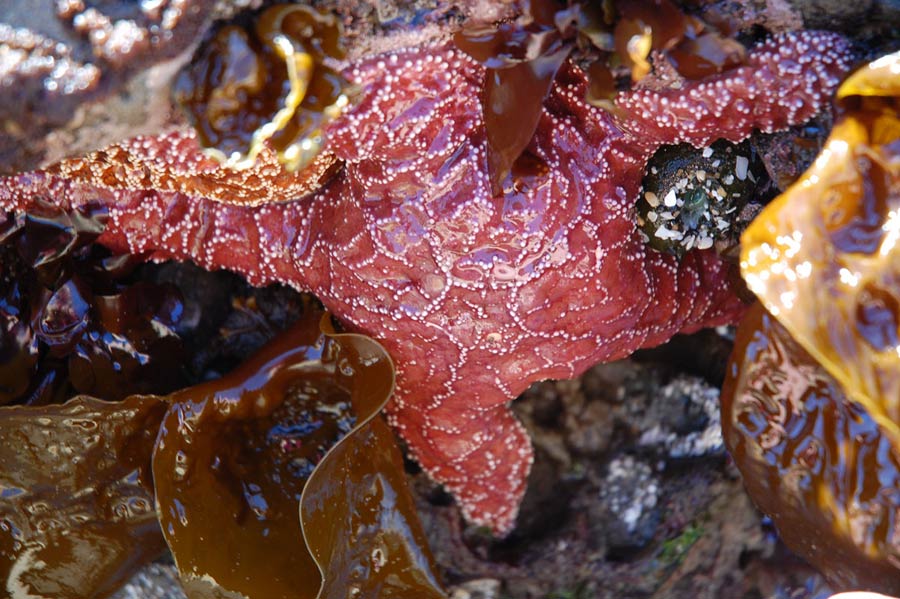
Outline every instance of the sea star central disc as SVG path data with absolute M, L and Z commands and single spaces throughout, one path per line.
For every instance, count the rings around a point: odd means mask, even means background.
M 329 127 L 327 153 L 344 163 L 341 171 L 313 193 L 295 198 L 305 188 L 266 157 L 251 171 L 225 171 L 201 157 L 192 135 L 178 132 L 152 138 L 138 138 L 78 160 L 65 161 L 47 170 L 0 180 L 0 208 L 22 211 L 38 195 L 65 206 L 99 201 L 110 207 L 110 224 L 100 241 L 117 251 L 152 252 L 155 259 L 191 259 L 206 268 L 228 268 L 244 274 L 254 285 L 278 281 L 315 293 L 331 311 L 354 328 L 381 341 L 397 364 L 397 392 L 389 407 L 389 418 L 424 468 L 454 494 L 469 519 L 503 533 L 512 528 L 533 454 L 527 434 L 508 409 L 508 402 L 535 380 L 576 376 L 595 363 L 623 357 L 637 348 L 659 344 L 675 333 L 732 321 L 742 309 L 726 282 L 728 268 L 714 253 L 694 251 L 681 260 L 647 249 L 634 225 L 634 206 L 646 162 L 661 144 L 687 142 L 703 147 L 718 138 L 743 139 L 755 128 L 771 130 L 807 120 L 819 110 L 848 66 L 847 51 L 838 35 L 809 32 L 778 36 L 750 52 L 747 65 L 676 90 L 627 92 L 616 100 L 629 119 L 618 123 L 606 112 L 585 104 L 585 77 L 572 65 L 562 67 L 528 151 L 549 167 L 498 198 L 491 194 L 480 100 L 484 69 L 461 52 L 445 45 L 408 49 L 351 64 L 344 75 L 366 89 L 362 102 Z M 289 200 L 251 205 L 261 197 Z

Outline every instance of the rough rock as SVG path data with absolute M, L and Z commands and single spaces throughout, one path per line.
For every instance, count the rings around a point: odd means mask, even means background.
M 32 1 L 0 0 L 0 145 L 0 172 L 7 173 L 38 167 L 72 155 L 78 155 L 134 134 L 156 132 L 173 119 L 168 98 L 170 81 L 179 67 L 190 59 L 194 45 L 206 27 L 213 0 L 163 0 L 159 2 L 125 3 L 108 0 L 36 0 Z
M 659 503 L 660 484 L 651 465 L 630 455 L 613 458 L 610 463 L 600 491 L 600 501 L 594 522 L 598 534 L 602 534 L 610 546 L 616 549 L 636 549 L 642 547 L 653 537 L 660 520 Z

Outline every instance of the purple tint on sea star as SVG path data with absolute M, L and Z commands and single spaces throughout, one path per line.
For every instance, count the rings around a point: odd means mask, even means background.
M 351 64 L 345 75 L 367 89 L 362 102 L 330 126 L 327 151 L 344 161 L 343 171 L 314 193 L 291 201 L 247 206 L 254 194 L 291 194 L 269 155 L 250 172 L 228 172 L 200 157 L 191 134 L 179 133 L 134 139 L 96 154 L 0 181 L 0 208 L 23 211 L 38 195 L 67 206 L 99 201 L 110 207 L 110 223 L 100 241 L 117 251 L 152 252 L 155 259 L 189 259 L 208 269 L 229 268 L 258 285 L 279 281 L 314 293 L 344 322 L 382 342 L 397 363 L 397 389 L 388 416 L 424 468 L 455 495 L 468 519 L 503 533 L 512 528 L 533 455 L 529 439 L 507 404 L 535 380 L 576 376 L 597 362 L 620 358 L 641 347 L 657 345 L 675 334 L 732 321 L 743 309 L 727 285 L 729 267 L 712 252 L 693 251 L 681 261 L 646 248 L 634 223 L 634 206 L 646 162 L 661 144 L 687 142 L 701 147 L 718 138 L 743 139 L 755 128 L 772 130 L 805 121 L 822 108 L 850 63 L 843 38 L 827 33 L 807 32 L 777 36 L 750 52 L 747 65 L 676 90 L 627 92 L 616 100 L 629 119 L 620 123 L 583 100 L 586 82 L 575 66 L 564 66 L 550 94 L 529 151 L 550 168 L 502 197 L 492 197 L 486 166 L 486 143 L 479 100 L 484 70 L 464 54 L 446 45 L 409 49 Z

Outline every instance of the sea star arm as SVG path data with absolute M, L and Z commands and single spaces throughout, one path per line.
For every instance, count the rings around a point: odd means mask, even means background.
M 820 109 L 846 65 L 842 41 L 835 35 L 805 33 L 776 37 L 777 52 L 765 44 L 737 71 L 662 92 L 635 91 L 622 95 L 617 103 L 635 114 L 624 124 L 584 102 L 585 78 L 572 64 L 562 68 L 528 151 L 546 167 L 495 198 L 486 173 L 486 139 L 480 110 L 482 66 L 446 45 L 407 49 L 352 65 L 346 75 L 367 88 L 362 103 L 330 126 L 328 154 L 343 163 L 337 174 L 314 188 L 282 172 L 268 155 L 250 171 L 225 171 L 202 157 L 191 135 L 180 133 L 132 140 L 79 160 L 66 161 L 48 170 L 0 180 L 0 208 L 25 211 L 40 196 L 65 207 L 95 201 L 109 206 L 110 222 L 100 241 L 119 251 L 146 252 L 156 258 L 190 259 L 208 269 L 229 268 L 259 285 L 277 281 L 314 293 L 346 324 L 381 341 L 397 363 L 397 392 L 388 408 L 390 419 L 427 472 L 454 492 L 468 518 L 503 534 L 512 528 L 533 454 L 527 436 L 506 405 L 534 380 L 575 376 L 597 362 L 623 357 L 636 349 L 659 344 L 676 333 L 732 321 L 743 309 L 728 285 L 728 266 L 712 252 L 691 252 L 681 261 L 648 249 L 634 223 L 634 206 L 647 160 L 662 142 L 686 141 L 702 146 L 714 137 L 743 138 L 755 127 L 769 129 L 796 123 Z M 753 86 L 758 78 L 771 86 Z
M 655 90 L 637 89 L 620 95 L 616 101 L 617 106 L 628 114 L 628 121 L 621 124 L 636 136 L 654 143 L 672 144 L 685 142 L 701 148 L 721 137 L 735 142 L 744 139 L 755 129 L 771 132 L 811 119 L 830 99 L 831 93 L 851 67 L 851 55 L 847 41 L 836 34 L 820 31 L 803 31 L 774 36 L 755 47 L 748 55 L 746 64 L 722 74 L 689 84 L 682 89 Z

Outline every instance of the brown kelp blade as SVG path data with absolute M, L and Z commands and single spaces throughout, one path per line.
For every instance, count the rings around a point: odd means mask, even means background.
M 553 4 L 540 2 L 529 6 L 540 14 L 531 14 L 536 20 L 528 27 L 515 23 L 507 23 L 494 27 L 477 27 L 462 30 L 455 35 L 454 40 L 458 47 L 487 68 L 482 99 L 482 110 L 488 145 L 488 167 L 493 195 L 502 195 L 505 180 L 533 137 L 543 110 L 543 105 L 557 72 L 572 50 L 572 45 L 564 43 L 551 17 L 554 13 Z
M 304 509 L 304 527 L 310 547 L 320 546 L 321 530 L 332 530 L 322 517 L 352 524 L 354 514 L 368 514 L 366 502 L 371 496 L 367 488 L 357 488 L 353 473 L 364 472 L 402 484 L 402 464 L 386 462 L 380 454 L 390 445 L 371 434 L 371 421 L 387 400 L 393 387 L 393 366 L 384 350 L 371 339 L 354 335 L 331 335 L 320 330 L 321 310 L 310 310 L 299 322 L 226 378 L 171 394 L 172 403 L 161 428 L 153 465 L 161 523 L 190 598 L 311 598 L 319 596 L 323 580 L 351 581 L 352 572 L 371 570 L 373 560 L 399 566 L 403 571 L 425 569 L 425 573 L 412 573 L 413 580 L 434 581 L 431 563 L 407 490 L 400 484 L 389 489 L 402 499 L 384 507 L 385 532 L 373 532 L 373 547 L 360 537 L 358 547 L 340 546 L 332 548 L 348 557 L 319 567 L 305 547 L 300 518 L 301 495 L 308 479 L 320 466 L 330 474 L 317 485 L 313 498 L 335 490 L 355 500 L 324 510 Z M 376 544 L 396 530 L 392 522 L 405 522 L 403 550 L 411 548 L 414 559 L 394 548 Z M 356 587 L 340 589 L 344 596 L 377 596 L 370 589 L 383 583 L 375 576 Z M 339 440 L 350 452 L 328 452 Z M 420 596 L 428 596 L 429 588 L 410 587 Z M 377 473 L 380 467 L 398 466 L 395 472 Z M 342 455 L 357 456 L 361 461 L 342 460 Z M 356 531 L 341 531 L 346 539 Z M 364 477 L 358 484 L 365 485 L 371 480 Z
M 861 589 L 898 594 L 900 590 L 900 543 L 895 532 L 900 524 L 900 450 L 860 405 L 849 400 L 839 385 L 789 334 L 784 327 L 758 304 L 749 311 L 737 332 L 735 347 L 721 396 L 723 435 L 730 452 L 742 474 L 746 489 L 758 507 L 772 518 L 786 544 L 824 573 L 836 590 Z
M 900 137 L 900 53 L 895 53 L 876 61 L 852 75 L 838 90 L 837 101 L 841 113 L 826 145 L 810 171 L 764 210 L 744 234 L 741 268 L 749 286 L 794 337 L 840 383 L 850 397 L 860 402 L 900 448 L 900 247 Z
M 823 151 L 804 176 L 764 210 L 742 237 L 741 267 L 746 281 L 774 318 L 757 315 L 739 333 L 731 379 L 723 390 L 723 420 L 727 441 L 751 494 L 763 510 L 772 516 L 789 546 L 812 562 L 840 587 L 900 593 L 900 545 L 895 534 L 900 506 L 900 262 L 897 244 L 900 227 L 900 52 L 873 62 L 849 77 L 837 91 L 838 119 Z
M 547 96 L 557 72 L 570 52 L 568 47 L 560 47 L 547 54 L 530 61 L 520 63 L 506 69 L 489 69 L 486 75 L 483 105 L 483 113 L 488 141 L 488 165 L 493 192 L 496 196 L 502 193 L 502 184 L 510 172 L 516 160 L 524 152 L 534 135 L 543 109 L 543 102 Z
M 266 162 L 272 160 L 267 154 L 274 150 L 278 160 L 288 171 L 297 171 L 313 163 L 324 143 L 324 128 L 350 104 L 350 85 L 340 74 L 324 63 L 344 58 L 341 21 L 337 16 L 300 4 L 276 4 L 255 15 L 242 15 L 235 23 L 221 26 L 202 45 L 188 67 L 179 74 L 174 93 L 195 129 L 205 152 L 228 168 L 253 169 L 262 153 Z M 320 159 L 314 171 L 324 166 Z
M 180 292 L 173 285 L 129 281 L 127 277 L 142 258 L 134 255 L 110 255 L 94 243 L 103 231 L 109 216 L 106 208 L 89 204 L 65 210 L 37 197 L 28 213 L 0 215 L 0 403 L 37 405 L 62 402 L 77 394 L 115 401 L 134 394 L 167 393 L 184 385 L 184 350 L 177 332 L 184 308 Z
M 300 512 L 305 540 L 323 575 L 320 599 L 338 599 L 349 596 L 356 598 L 437 599 L 445 596 L 435 575 L 425 536 L 417 517 L 414 502 L 406 484 L 402 458 L 391 431 L 378 415 L 393 388 L 393 369 L 378 356 L 384 351 L 360 335 L 337 335 L 332 337 L 348 355 L 350 363 L 374 365 L 358 373 L 365 381 L 353 388 L 352 401 L 358 422 L 358 427 L 331 449 L 311 476 L 303 493 Z
M 54 599 L 64 597 L 72 599 L 106 597 L 125 581 L 137 567 L 160 554 L 166 548 L 154 509 L 150 465 L 150 458 L 158 427 L 167 405 L 153 396 L 133 396 L 114 404 L 81 395 L 62 405 L 0 407 L 0 596 Z

